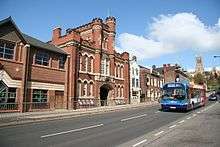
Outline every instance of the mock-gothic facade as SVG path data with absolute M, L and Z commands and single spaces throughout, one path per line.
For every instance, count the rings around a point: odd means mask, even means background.
M 71 103 L 74 104 L 74 107 L 79 107 L 85 105 L 115 105 L 124 104 L 128 103 L 129 93 L 129 54 L 126 52 L 120 54 L 115 51 L 115 37 L 116 19 L 113 17 L 107 17 L 105 21 L 99 18 L 95 18 L 90 22 L 84 25 L 71 29 L 67 29 L 65 35 L 61 35 L 61 28 L 57 28 L 53 30 L 53 35 L 52 40 L 49 42 L 61 48 L 69 54 L 69 79 L 68 86 L 69 84 L 68 96 L 71 97 Z

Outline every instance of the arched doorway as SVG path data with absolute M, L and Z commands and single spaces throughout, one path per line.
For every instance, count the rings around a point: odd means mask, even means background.
M 110 90 L 112 90 L 113 89 L 111 85 L 107 84 L 105 84 L 101 86 L 100 89 L 100 100 L 101 106 L 107 106 L 108 102 L 107 101 L 110 94 Z

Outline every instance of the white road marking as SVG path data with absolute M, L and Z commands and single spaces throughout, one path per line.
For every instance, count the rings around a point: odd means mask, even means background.
M 43 138 L 55 136 L 69 133 L 81 131 L 83 130 L 95 128 L 103 126 L 103 124 L 97 124 L 99 125 L 95 125 L 81 128 L 71 130 L 67 131 L 60 132 L 46 135 L 41 136 L 41 138 Z
M 187 119 L 191 119 L 191 117 L 187 117 Z
M 198 111 L 197 114 L 198 112 L 198 114 L 202 112 Z
M 147 141 L 147 139 L 145 139 L 141 141 L 131 146 L 134 147 L 135 147 Z
M 184 120 L 181 121 L 177 123 L 184 123 L 186 121 Z
M 159 113 L 161 111 L 157 111 L 154 113 Z
M 193 118 L 194 117 L 198 114 L 193 114 Z
M 121 120 L 121 122 L 128 121 L 129 120 L 138 118 L 146 116 L 148 114 L 145 114 L 137 116 L 126 118 Z
M 153 135 L 156 136 L 157 136 L 163 133 L 165 131 L 161 131 L 155 134 Z
M 177 126 L 178 125 L 173 125 L 168 128 L 173 128 Z

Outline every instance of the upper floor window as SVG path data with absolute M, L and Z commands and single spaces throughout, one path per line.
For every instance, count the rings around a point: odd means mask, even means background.
M 60 56 L 59 59 L 59 67 L 60 69 L 64 69 L 65 63 L 65 57 L 64 56 Z
M 138 76 L 138 69 L 136 69 L 136 76 Z
M 102 58 L 101 63 L 101 74 L 108 75 L 111 73 L 109 72 L 110 70 L 110 63 L 109 59 L 105 58 Z
M 0 41 L 0 58 L 11 59 L 13 59 L 14 55 L 14 48 L 15 44 L 13 43 L 6 42 Z
M 139 87 L 139 81 L 140 80 L 136 79 L 136 87 Z
M 135 87 L 135 78 L 132 78 L 132 87 Z
M 49 65 L 49 54 L 45 52 L 40 52 L 40 51 L 36 53 L 35 61 L 35 65 L 36 64 L 47 66 Z

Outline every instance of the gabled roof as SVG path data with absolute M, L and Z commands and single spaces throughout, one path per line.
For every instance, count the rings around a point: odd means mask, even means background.
M 6 23 L 11 23 L 15 28 L 18 33 L 19 36 L 22 40 L 23 41 L 26 43 L 31 45 L 32 46 L 37 47 L 48 50 L 54 52 L 60 53 L 62 54 L 66 54 L 67 56 L 67 53 L 61 49 L 57 47 L 54 45 L 47 43 L 41 41 L 37 39 L 27 35 L 21 32 L 14 22 L 12 18 L 10 17 L 9 17 L 5 19 L 0 21 L 0 26 Z

